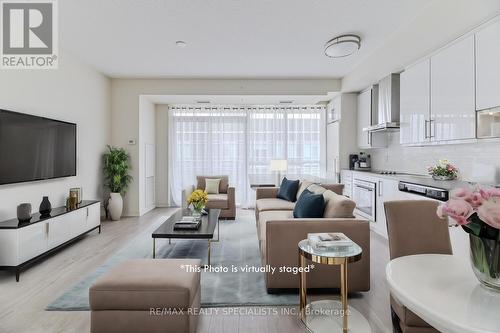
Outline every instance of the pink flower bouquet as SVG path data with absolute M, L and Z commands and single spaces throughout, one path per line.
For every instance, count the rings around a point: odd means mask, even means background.
M 449 200 L 438 207 L 437 213 L 442 219 L 446 216 L 457 223 L 455 225 L 460 225 L 478 232 L 484 227 L 489 226 L 498 233 L 500 226 L 500 189 L 494 188 L 481 188 L 475 191 L 466 188 L 462 188 L 451 191 Z M 480 233 L 474 232 L 478 237 Z
M 449 200 L 438 207 L 437 212 L 438 216 L 442 218 L 448 217 L 453 224 L 461 226 L 469 234 L 471 250 L 471 258 L 473 270 L 475 274 L 483 285 L 496 290 L 500 292 L 500 189 L 496 188 L 480 188 L 473 190 L 466 188 L 461 188 L 451 192 Z

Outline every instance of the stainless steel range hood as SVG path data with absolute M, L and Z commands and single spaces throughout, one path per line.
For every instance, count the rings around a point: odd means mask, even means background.
M 399 129 L 400 123 L 399 124 L 400 110 L 400 74 L 392 74 L 382 79 L 378 84 L 378 111 L 372 122 L 372 125 L 366 129 L 371 132 L 394 130 Z

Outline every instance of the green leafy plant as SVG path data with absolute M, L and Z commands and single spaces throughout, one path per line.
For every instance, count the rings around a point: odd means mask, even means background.
M 130 155 L 122 148 L 118 148 L 107 145 L 108 152 L 104 154 L 104 165 L 103 169 L 105 178 L 105 186 L 113 193 L 119 193 L 123 195 L 125 194 L 129 185 L 133 178 L 128 173 L 131 168 L 129 161 L 130 161 Z

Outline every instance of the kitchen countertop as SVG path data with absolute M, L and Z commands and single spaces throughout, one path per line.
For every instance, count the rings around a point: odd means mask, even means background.
M 380 171 L 374 170 L 370 171 L 354 170 L 349 170 L 345 169 L 345 171 L 351 171 L 351 172 L 370 176 L 371 177 L 391 179 L 410 183 L 415 184 L 447 190 L 451 190 L 457 188 L 473 185 L 474 183 L 464 181 L 460 180 L 442 181 L 435 180 L 430 176 L 426 175 L 408 174 L 401 173 L 397 174 L 380 174 Z

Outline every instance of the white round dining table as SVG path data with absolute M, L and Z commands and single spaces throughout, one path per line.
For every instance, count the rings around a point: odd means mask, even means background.
M 481 286 L 473 272 L 468 258 L 450 255 L 428 254 L 401 257 L 391 260 L 386 267 L 386 276 L 391 292 L 401 303 L 435 328 L 444 333 L 500 333 L 500 292 L 493 291 Z

